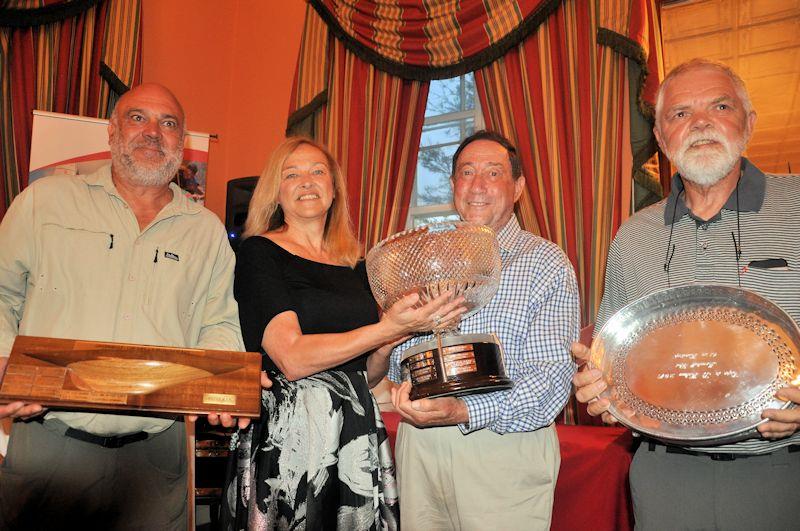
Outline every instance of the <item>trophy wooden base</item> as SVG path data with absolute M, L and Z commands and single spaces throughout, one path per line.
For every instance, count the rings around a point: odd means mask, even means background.
M 261 355 L 257 353 L 162 347 L 117 343 L 22 336 L 17 336 L 0 387 L 0 403 L 19 401 L 38 404 L 55 409 L 146 411 L 185 414 L 229 413 L 236 416 L 255 417 L 259 416 L 261 391 L 260 382 Z
M 506 375 L 503 360 L 502 348 L 494 334 L 472 334 L 470 335 L 452 335 L 441 338 L 441 343 L 435 339 L 417 345 L 406 351 L 400 364 L 404 378 L 412 381 L 411 400 L 447 396 L 459 396 L 508 389 L 514 385 Z

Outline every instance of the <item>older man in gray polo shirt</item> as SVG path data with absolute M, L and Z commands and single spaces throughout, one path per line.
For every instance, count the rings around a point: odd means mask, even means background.
M 673 70 L 662 83 L 657 100 L 655 133 L 661 147 L 679 171 L 673 179 L 670 197 L 638 213 L 621 227 L 611 246 L 608 257 L 605 289 L 596 325 L 598 330 L 619 308 L 655 290 L 693 283 L 714 283 L 750 289 L 780 305 L 796 322 L 800 322 L 800 247 L 796 233 L 800 224 L 800 178 L 766 175 L 741 155 L 753 131 L 756 116 L 741 78 L 724 65 L 696 59 Z M 800 452 L 796 452 L 800 443 L 800 410 L 765 410 L 762 417 L 770 420 L 759 426 L 760 437 L 734 444 L 709 448 L 674 447 L 645 439 L 638 449 L 631 467 L 630 478 L 637 529 L 797 529 L 800 518 Z M 598 370 L 585 368 L 574 377 L 578 400 L 589 403 L 588 411 L 610 422 L 607 399 L 594 399 L 606 388 Z M 777 394 L 780 398 L 800 403 L 800 390 L 784 389 Z M 576 343 L 571 350 L 579 361 L 586 360 L 588 349 Z

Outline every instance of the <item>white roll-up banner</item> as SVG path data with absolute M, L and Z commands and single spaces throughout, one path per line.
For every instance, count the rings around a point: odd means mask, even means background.
M 108 142 L 107 120 L 34 110 L 29 183 L 49 174 L 74 175 L 91 173 L 101 166 L 109 163 L 111 158 Z M 175 182 L 179 184 L 189 198 L 200 203 L 204 201 L 206 188 L 209 144 L 209 133 L 186 132 L 183 162 L 175 177 Z

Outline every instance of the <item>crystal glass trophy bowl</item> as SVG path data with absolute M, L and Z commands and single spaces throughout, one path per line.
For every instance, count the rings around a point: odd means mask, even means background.
M 497 291 L 500 279 L 500 255 L 495 233 L 490 227 L 464 222 L 442 222 L 422 226 L 393 235 L 377 244 L 367 255 L 366 263 L 370 286 L 378 304 L 386 310 L 402 297 L 412 293 L 419 293 L 421 302 L 430 300 L 445 292 L 450 292 L 453 297 L 464 296 L 468 310 L 462 318 L 469 317 L 488 304 Z M 466 394 L 508 388 L 512 384 L 505 374 L 502 349 L 494 334 L 457 335 L 453 326 L 448 330 L 441 328 L 434 330 L 435 338 L 408 349 L 402 356 L 401 365 L 404 375 L 412 381 L 412 399 L 438 396 Z
M 780 409 L 793 406 L 773 396 L 780 387 L 800 385 L 800 331 L 794 321 L 777 305 L 750 291 L 725 286 L 694 284 L 654 292 L 628 305 L 615 314 L 600 330 L 592 343 L 590 364 L 601 369 L 608 387 L 602 395 L 610 400 L 610 413 L 625 426 L 663 441 L 693 446 L 719 445 L 757 436 L 756 426 L 762 422 L 761 413 L 766 408 Z

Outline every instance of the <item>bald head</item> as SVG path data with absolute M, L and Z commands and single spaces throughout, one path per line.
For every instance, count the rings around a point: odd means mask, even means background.
M 162 85 L 155 83 L 144 83 L 131 89 L 122 95 L 118 101 L 111 115 L 111 121 L 117 120 L 121 112 L 130 107 L 136 107 L 142 105 L 155 104 L 166 109 L 171 109 L 171 113 L 175 119 L 179 121 L 182 132 L 185 132 L 185 114 L 182 106 L 178 100 L 171 91 Z
M 144 186 L 166 186 L 174 176 L 182 160 L 185 128 L 185 117 L 183 109 L 175 96 L 166 88 L 159 84 L 147 83 L 138 86 L 125 93 L 119 100 L 112 114 L 108 129 L 112 158 L 112 175 L 118 179 L 123 179 L 132 184 Z

